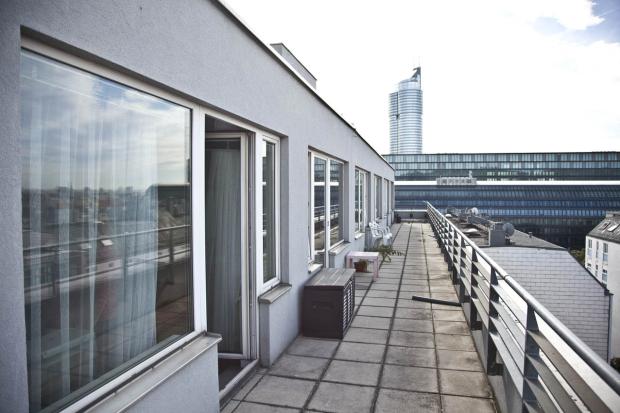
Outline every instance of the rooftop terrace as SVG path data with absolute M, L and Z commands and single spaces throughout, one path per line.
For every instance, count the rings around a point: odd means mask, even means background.
M 393 227 L 395 249 L 406 253 L 382 264 L 379 279 L 371 284 L 364 277 L 356 280 L 356 315 L 343 341 L 311 338 L 299 336 L 271 368 L 257 370 L 223 408 L 223 412 L 285 412 L 302 411 L 343 412 L 459 412 L 463 411 L 496 412 L 495 402 L 461 307 L 415 302 L 410 299 L 412 295 L 457 301 L 450 274 L 430 225 L 426 223 L 407 223 Z

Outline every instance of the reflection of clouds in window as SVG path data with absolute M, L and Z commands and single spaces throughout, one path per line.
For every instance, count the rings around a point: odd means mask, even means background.
M 29 152 L 23 154 L 26 162 L 33 165 L 31 173 L 41 173 L 36 159 L 28 159 L 37 154 L 46 154 L 46 172 L 38 184 L 42 188 L 55 188 L 63 180 L 64 166 L 69 159 L 72 163 L 71 174 L 73 188 L 90 187 L 113 189 L 124 187 L 145 189 L 154 183 L 163 184 L 180 184 L 188 180 L 186 163 L 189 156 L 189 140 L 183 145 L 179 145 L 178 135 L 189 135 L 189 110 L 166 101 L 69 67 L 30 53 L 23 53 L 22 58 L 22 93 L 34 104 L 22 109 L 22 129 L 31 131 L 31 137 L 42 133 L 43 139 L 28 139 Z M 95 160 L 100 170 L 116 173 L 101 173 L 96 183 L 84 172 Z M 157 181 L 152 183 L 152 177 L 145 178 L 139 170 L 157 168 Z M 132 162 L 126 163 L 120 175 L 117 163 L 122 160 L 141 159 L 139 163 Z M 24 181 L 29 186 L 36 183 L 26 175 Z M 148 156 L 144 156 L 146 148 L 155 148 Z M 73 149 L 68 154 L 68 143 Z

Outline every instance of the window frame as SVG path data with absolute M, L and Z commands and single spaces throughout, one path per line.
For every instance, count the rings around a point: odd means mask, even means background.
M 276 274 L 274 278 L 265 282 L 264 279 L 264 271 L 262 257 L 264 252 L 262 239 L 264 231 L 262 216 L 263 212 L 262 167 L 262 155 L 258 149 L 255 151 L 257 160 L 256 177 L 257 184 L 256 188 L 262 188 L 256 192 L 256 214 L 261 218 L 257 221 L 257 234 L 260 234 L 260 243 L 256 243 L 257 249 L 260 249 L 260 255 L 261 259 L 256 261 L 257 272 L 257 277 L 258 295 L 262 294 L 276 286 L 281 282 L 281 271 L 280 236 L 281 226 L 280 218 L 281 214 L 280 207 L 280 191 L 281 169 L 280 146 L 280 139 L 273 135 L 262 133 L 256 139 L 257 144 L 261 144 L 264 141 L 275 145 L 275 157 L 274 190 L 275 198 L 274 202 L 275 214 L 275 229 L 274 227 L 275 244 L 274 248 L 276 268 Z
M 208 332 L 207 319 L 206 263 L 204 254 L 195 253 L 206 249 L 204 212 L 205 206 L 205 120 L 207 116 L 221 120 L 248 131 L 248 158 L 249 178 L 255 189 L 262 180 L 262 168 L 258 162 L 261 154 L 256 145 L 264 139 L 276 142 L 276 228 L 277 278 L 262 284 L 262 191 L 252 190 L 249 195 L 247 207 L 250 227 L 261 228 L 248 233 L 248 241 L 252 251 L 248 253 L 249 262 L 247 272 L 252 285 L 249 286 L 249 298 L 254 304 L 249 329 L 256 333 L 251 344 L 252 349 L 251 357 L 258 357 L 258 319 L 257 304 L 259 295 L 281 282 L 281 256 L 280 252 L 281 228 L 281 194 L 280 190 L 281 154 L 280 137 L 268 132 L 252 123 L 246 122 L 238 118 L 218 111 L 149 82 L 136 73 L 126 74 L 104 64 L 78 56 L 28 37 L 21 36 L 20 50 L 26 50 L 54 60 L 74 68 L 115 82 L 127 87 L 190 109 L 190 175 L 191 235 L 192 261 L 191 292 L 193 329 L 183 336 L 142 359 L 116 376 L 78 397 L 64 408 L 72 410 L 83 410 L 91 407 L 99 401 L 135 379 L 172 354 L 180 350 L 190 342 Z
M 342 196 L 341 202 L 344 202 L 347 189 L 347 162 L 321 152 L 309 148 L 308 152 L 309 156 L 309 169 L 308 190 L 309 194 L 308 223 L 308 232 L 310 252 L 308 259 L 308 265 L 317 264 L 327 268 L 329 261 L 329 252 L 335 248 L 345 243 L 348 237 L 348 231 L 344 227 L 345 219 L 348 209 L 343 206 L 339 224 L 343 227 L 342 235 L 342 239 L 332 245 L 329 234 L 331 233 L 331 219 L 327 219 L 327 215 L 331 210 L 331 163 L 334 162 L 342 165 Z M 326 215 L 325 222 L 325 251 L 324 262 L 318 262 L 314 259 L 316 252 L 314 245 L 314 203 L 315 199 L 314 190 L 314 162 L 316 158 L 326 161 L 326 170 L 323 184 L 325 189 L 324 198 Z
M 383 192 L 382 188 L 383 184 L 383 179 L 381 176 L 374 174 L 374 195 L 375 202 L 374 200 L 375 208 L 374 215 L 375 215 L 374 219 L 379 220 L 383 219 L 382 203 L 383 201 Z
M 359 220 L 355 227 L 355 234 L 361 234 L 365 233 L 365 229 L 367 225 L 368 209 L 368 191 L 367 184 L 369 172 L 356 166 L 355 171 L 355 175 L 359 174 L 359 181 L 357 175 L 355 178 L 356 182 L 355 183 L 356 188 L 360 183 L 360 207 L 357 213 L 355 213 L 355 204 L 354 207 L 354 214 L 358 215 Z M 356 198 L 353 202 L 357 202 Z M 355 192 L 354 196 L 358 194 Z

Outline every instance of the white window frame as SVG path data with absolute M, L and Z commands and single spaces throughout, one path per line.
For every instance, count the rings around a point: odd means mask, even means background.
M 257 269 L 257 281 L 259 295 L 278 285 L 281 281 L 280 233 L 280 184 L 281 174 L 280 147 L 280 139 L 275 136 L 262 133 L 255 142 L 259 145 L 255 151 L 256 157 L 255 164 L 257 165 L 256 172 L 256 187 L 261 189 L 256 191 L 257 227 L 258 228 L 256 245 L 260 252 L 256 265 Z M 274 205 L 275 211 L 275 250 L 276 274 L 274 278 L 264 283 L 264 271 L 262 258 L 263 254 L 263 243 L 264 229 L 262 226 L 263 221 L 262 217 L 263 211 L 263 192 L 262 187 L 263 183 L 262 172 L 262 155 L 259 149 L 264 141 L 275 145 L 275 181 L 274 185 L 275 199 Z
M 342 208 L 342 216 L 340 216 L 340 224 L 343 228 L 343 238 L 331 246 L 331 195 L 331 190 L 330 169 L 332 162 L 337 163 L 342 165 L 342 197 L 341 202 L 345 201 L 345 193 L 347 189 L 347 180 L 345 179 L 346 171 L 346 162 L 314 150 L 309 150 L 309 162 L 310 166 L 309 171 L 309 212 L 308 210 L 310 250 L 309 264 L 316 263 L 328 268 L 329 261 L 329 252 L 344 243 L 347 239 L 348 231 L 344 228 L 345 218 L 348 208 Z M 326 167 L 325 176 L 323 184 L 325 188 L 325 247 L 324 262 L 316 262 L 314 259 L 316 252 L 314 245 L 314 164 L 315 158 L 323 159 L 326 163 Z
M 358 215 L 358 224 L 356 224 L 355 233 L 360 234 L 364 233 L 367 224 L 368 208 L 368 190 L 367 186 L 368 177 L 369 173 L 366 171 L 356 166 L 355 171 L 357 175 L 359 172 L 359 181 L 356 176 L 355 186 L 360 185 L 360 206 L 359 210 L 356 214 Z M 353 202 L 357 202 L 356 198 Z M 354 208 L 355 211 L 355 205 Z
M 383 218 L 382 207 L 383 197 L 382 190 L 383 182 L 383 178 L 378 175 L 374 175 L 374 186 L 373 184 L 374 190 L 373 192 L 374 196 L 374 202 L 375 208 L 374 219 L 379 220 Z
M 27 37 L 22 37 L 20 49 L 30 51 L 87 72 L 190 109 L 191 113 L 191 130 L 190 134 L 192 233 L 192 272 L 193 330 L 164 348 L 156 352 L 112 379 L 88 392 L 68 406 L 62 411 L 79 411 L 90 407 L 103 397 L 133 380 L 141 374 L 207 331 L 206 278 L 205 254 L 200 252 L 205 250 L 205 169 L 205 120 L 207 116 L 219 119 L 250 132 L 247 143 L 254 151 L 248 151 L 248 156 L 254 156 L 254 162 L 246 166 L 252 168 L 253 186 L 262 185 L 262 170 L 261 163 L 256 161 L 260 154 L 256 147 L 263 138 L 276 142 L 277 163 L 276 170 L 276 222 L 277 262 L 278 274 L 275 280 L 280 281 L 281 268 L 280 251 L 280 139 L 250 123 L 222 113 L 163 89 L 136 77 L 121 73 L 106 66 L 66 52 Z M 253 201 L 249 199 L 248 208 L 254 208 L 253 224 L 261 229 L 248 234 L 252 239 L 254 253 L 248 256 L 249 263 L 255 263 L 248 268 L 248 275 L 254 274 L 254 280 L 249 287 L 252 313 L 249 317 L 250 352 L 249 357 L 258 359 L 258 296 L 276 282 L 262 284 L 262 191 L 255 191 Z M 261 283 L 257 282 L 256 277 L 260 277 Z

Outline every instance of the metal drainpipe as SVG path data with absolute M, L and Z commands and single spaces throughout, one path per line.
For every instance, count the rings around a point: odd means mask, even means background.
M 612 331 L 612 318 L 613 298 L 614 294 L 610 292 L 609 293 L 608 320 L 608 333 L 607 354 L 607 362 L 609 363 L 611 360 L 610 349 L 611 351 Z

